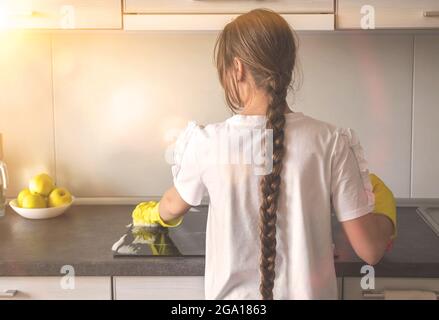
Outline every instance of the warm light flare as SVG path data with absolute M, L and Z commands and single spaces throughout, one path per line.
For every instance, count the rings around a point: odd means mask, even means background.
M 0 30 L 0 61 L 10 61 L 15 58 L 18 50 L 21 50 L 23 44 L 28 38 L 23 31 L 13 30 L 15 31 L 9 30 Z M 31 52 L 28 53 L 31 54 Z
M 33 5 L 32 1 L 8 1 L 7 0 L 5 4 L 4 1 L 0 0 L 0 29 L 17 29 L 28 28 L 33 26 L 34 18 L 39 18 L 40 14 L 32 10 Z
M 6 29 L 9 24 L 9 16 L 6 11 L 5 9 L 0 6 L 0 29 Z

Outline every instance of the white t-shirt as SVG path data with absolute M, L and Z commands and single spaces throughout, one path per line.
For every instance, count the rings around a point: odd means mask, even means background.
M 339 128 L 299 113 L 291 113 L 286 115 L 283 167 L 281 188 L 277 218 L 277 247 L 274 294 L 274 299 L 337 299 L 337 290 L 331 231 L 331 210 L 334 210 L 339 221 L 354 219 L 373 211 L 374 199 L 366 162 L 358 139 L 352 130 Z M 260 175 L 254 173 L 255 164 L 244 161 L 205 161 L 221 143 L 220 136 L 241 130 L 248 133 L 265 127 L 265 116 L 250 116 L 236 115 L 223 122 L 202 127 L 191 122 L 175 144 L 175 164 L 172 169 L 175 186 L 182 198 L 190 205 L 199 205 L 206 193 L 209 197 L 209 209 L 206 236 L 205 299 L 260 299 L 259 286 L 260 281 L 259 264 L 260 249 L 259 230 L 259 210 L 260 202 L 259 187 Z M 263 135 L 254 134 L 250 137 L 243 134 L 241 151 L 261 143 Z

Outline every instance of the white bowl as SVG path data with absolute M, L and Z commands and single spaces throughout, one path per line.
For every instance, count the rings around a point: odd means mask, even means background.
M 36 208 L 30 209 L 18 207 L 17 200 L 15 199 L 10 201 L 9 204 L 14 211 L 21 216 L 28 219 L 46 219 L 56 217 L 64 213 L 74 202 L 75 198 L 72 195 L 72 201 L 68 204 L 61 206 L 57 207 L 41 208 Z

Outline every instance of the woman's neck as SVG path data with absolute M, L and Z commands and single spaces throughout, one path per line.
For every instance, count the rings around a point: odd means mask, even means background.
M 250 98 L 248 102 L 244 104 L 244 106 L 240 112 L 238 113 L 241 115 L 266 115 L 269 102 L 269 98 L 266 93 L 262 92 L 259 91 Z M 286 115 L 288 113 L 292 113 L 292 112 L 288 106 L 285 111 Z
M 267 110 L 267 107 L 269 103 L 269 98 L 267 94 L 263 91 L 261 90 L 256 90 L 250 96 L 244 104 L 244 106 L 239 114 L 244 115 L 265 115 Z

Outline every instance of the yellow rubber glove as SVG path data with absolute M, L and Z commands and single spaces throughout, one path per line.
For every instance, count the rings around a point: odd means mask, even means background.
M 132 214 L 133 222 L 133 226 L 155 226 L 160 225 L 164 227 L 175 227 L 181 224 L 183 217 L 178 218 L 171 221 L 167 223 L 162 220 L 159 213 L 159 202 L 151 201 L 147 202 L 143 202 L 137 205 Z
M 373 189 L 373 192 L 375 196 L 375 202 L 374 213 L 378 214 L 382 214 L 388 217 L 392 221 L 394 229 L 394 232 L 391 239 L 395 239 L 397 232 L 397 228 L 396 203 L 393 194 L 390 189 L 386 186 L 382 180 L 374 174 L 369 175 Z

